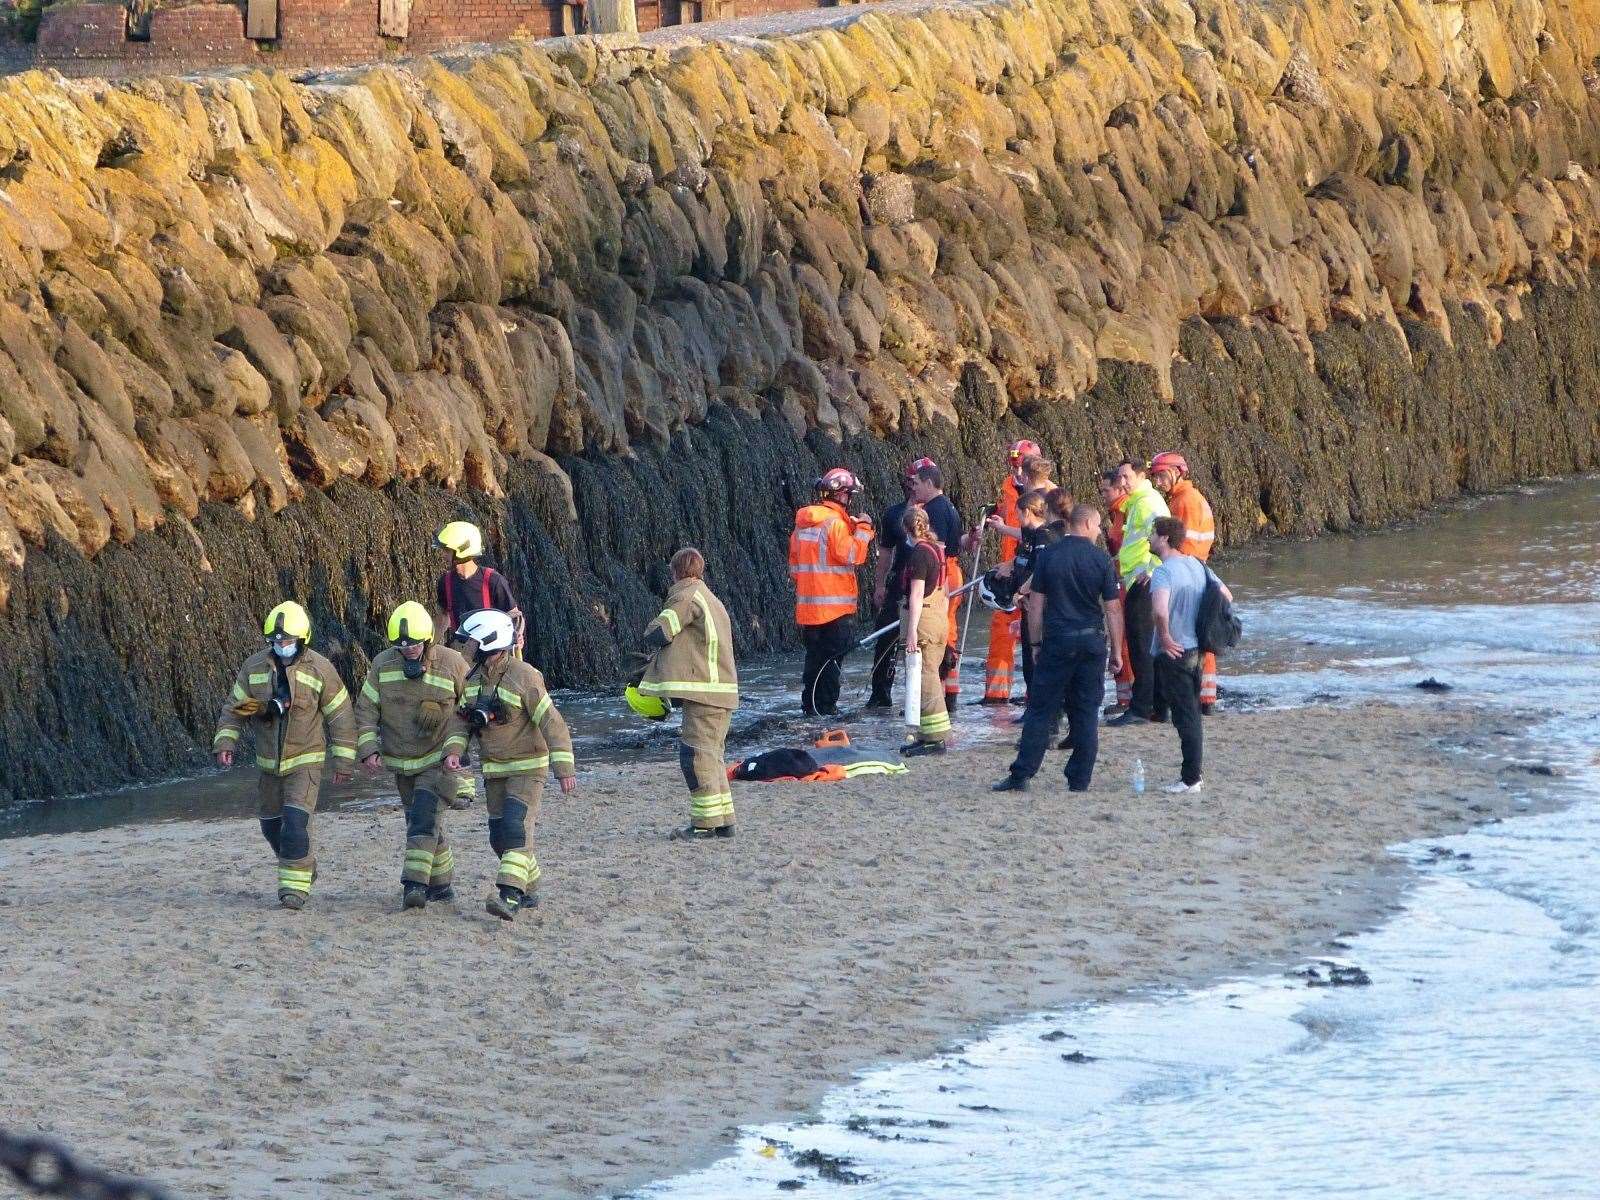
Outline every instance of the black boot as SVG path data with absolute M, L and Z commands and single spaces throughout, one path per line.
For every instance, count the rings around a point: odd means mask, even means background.
M 524 903 L 524 894 L 521 890 L 509 885 L 498 885 L 497 892 L 489 897 L 486 902 L 486 911 L 508 922 L 513 920 Z
M 403 885 L 403 895 L 402 900 L 403 908 L 407 910 L 424 908 L 428 901 L 428 886 L 417 882 L 405 881 Z
M 1073 747 L 1072 736 L 1068 734 L 1061 739 L 1057 745 L 1057 750 L 1070 751 Z
M 718 827 L 714 830 L 714 836 L 722 838 L 733 838 L 735 835 L 735 827 L 731 824 Z
M 902 747 L 901 756 L 914 756 L 942 755 L 946 753 L 948 748 L 946 742 L 918 742 Z
M 1003 779 L 991 786 L 991 790 L 997 792 L 1006 792 L 1011 791 L 1024 792 L 1029 790 L 1029 779 L 1012 773 Z
M 429 902 L 435 902 L 450 901 L 454 899 L 453 887 L 451 884 L 435 885 L 429 884 L 427 888 L 427 898 Z
M 702 828 L 692 825 L 674 830 L 670 836 L 671 840 L 681 840 L 692 841 L 705 840 L 714 836 L 714 830 L 707 828 Z

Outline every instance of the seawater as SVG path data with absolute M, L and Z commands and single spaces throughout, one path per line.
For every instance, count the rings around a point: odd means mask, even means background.
M 1150 1197 L 1393 1197 L 1397 1200 L 1600 1196 L 1600 805 L 1594 799 L 1600 706 L 1600 609 L 1592 550 L 1600 541 L 1600 482 L 1587 478 L 1475 500 L 1401 530 L 1256 551 L 1221 565 L 1242 600 L 1248 643 L 1224 672 L 1235 703 L 1282 705 L 1380 698 L 1433 704 L 1414 684 L 1431 677 L 1452 687 L 1451 698 L 1505 706 L 1514 760 L 1555 769 L 1567 806 L 1539 811 L 1535 774 L 1506 774 L 1528 813 L 1463 834 L 1394 847 L 1419 875 L 1399 914 L 1375 930 L 1344 937 L 1337 955 L 1185 992 L 1142 994 L 1020 1020 L 924 1062 L 871 1069 L 829 1095 L 811 1120 L 745 1128 L 733 1154 L 707 1168 L 639 1190 L 639 1198 L 742 1198 L 793 1193 L 871 1198 Z M 1333 973 L 1370 982 L 1326 988 Z

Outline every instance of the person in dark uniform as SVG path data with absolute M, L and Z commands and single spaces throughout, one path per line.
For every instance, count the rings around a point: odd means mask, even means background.
M 1119 666 L 1123 619 L 1116 572 L 1109 556 L 1096 543 L 1100 533 L 1100 513 L 1088 505 L 1078 505 L 1070 512 L 1068 537 L 1040 551 L 1035 559 L 1028 602 L 1029 627 L 1037 649 L 1034 685 L 1026 708 L 1021 745 L 1006 777 L 994 785 L 994 791 L 1023 791 L 1039 768 L 1047 744 L 1065 705 L 1073 749 L 1064 769 L 1070 791 L 1085 791 L 1089 786 L 1098 750 L 1098 721 L 1108 657 L 1113 670 Z
M 900 479 L 904 498 L 885 510 L 878 528 L 878 553 L 875 559 L 872 597 L 874 608 L 873 629 L 879 629 L 898 620 L 900 603 L 899 586 L 910 545 L 901 526 L 910 500 L 912 477 L 909 472 Z M 884 634 L 874 644 L 874 658 L 871 676 L 871 691 L 866 708 L 888 708 L 893 706 L 892 694 L 901 640 L 899 633 Z

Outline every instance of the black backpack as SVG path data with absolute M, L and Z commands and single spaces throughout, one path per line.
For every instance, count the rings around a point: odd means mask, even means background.
M 1196 632 L 1200 649 L 1205 652 L 1219 655 L 1236 647 L 1242 637 L 1242 624 L 1234 612 L 1232 604 L 1224 596 L 1218 579 L 1208 568 L 1205 590 L 1199 606 L 1196 623 Z

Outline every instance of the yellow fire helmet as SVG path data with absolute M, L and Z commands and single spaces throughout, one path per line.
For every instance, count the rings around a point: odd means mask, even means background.
M 397 645 L 407 645 L 434 640 L 434 628 L 431 616 L 419 602 L 407 601 L 395 608 L 388 619 L 387 630 L 388 641 Z
M 644 694 L 635 686 L 629 685 L 625 691 L 625 699 L 630 708 L 637 714 L 647 719 L 659 721 L 666 718 L 670 710 L 666 701 L 659 697 Z
M 439 532 L 436 539 L 438 544 L 452 551 L 457 561 L 466 561 L 480 558 L 483 553 L 483 537 L 478 527 L 466 521 L 452 521 Z
M 309 639 L 311 632 L 311 624 L 306 610 L 297 602 L 286 601 L 273 608 L 266 617 L 263 626 L 263 634 L 270 638 L 279 635 L 304 641 Z

